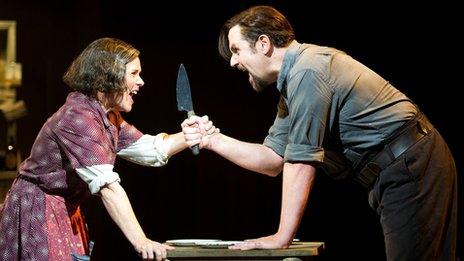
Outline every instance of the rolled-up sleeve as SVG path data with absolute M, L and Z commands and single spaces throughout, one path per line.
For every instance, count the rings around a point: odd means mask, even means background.
M 164 137 L 168 135 L 164 133 L 161 133 L 155 136 L 145 134 L 139 139 L 134 143 L 131 144 L 117 153 L 117 155 L 125 159 L 140 165 L 156 167 L 162 166 L 168 163 L 168 156 L 164 150 L 163 144 L 164 142 Z
M 87 183 L 90 190 L 92 194 L 98 193 L 102 187 L 108 184 L 115 182 L 120 182 L 120 178 L 118 174 L 113 171 L 114 166 L 109 164 L 103 164 L 101 165 L 97 165 L 86 167 L 76 169 L 77 174 Z
M 299 161 L 323 163 L 324 157 L 324 150 L 322 146 L 330 107 L 330 100 L 331 92 L 329 87 L 319 75 L 310 70 L 302 70 L 292 76 L 287 87 L 286 91 L 288 99 L 284 99 L 288 108 L 288 115 L 277 117 L 267 136 L 264 144 L 272 148 L 280 155 L 283 155 L 286 162 Z
M 289 130 L 288 121 L 288 116 L 284 117 L 276 116 L 274 123 L 269 130 L 268 134 L 263 143 L 266 146 L 270 148 L 279 155 L 283 157 L 285 153 L 286 146 L 288 141 L 288 128 Z

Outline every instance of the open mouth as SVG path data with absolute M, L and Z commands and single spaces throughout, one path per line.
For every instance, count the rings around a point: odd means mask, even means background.
M 132 90 L 129 94 L 131 97 L 137 94 L 138 92 L 138 90 Z

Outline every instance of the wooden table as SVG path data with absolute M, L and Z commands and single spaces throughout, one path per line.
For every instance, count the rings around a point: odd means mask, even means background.
M 324 247 L 324 243 L 320 242 L 298 242 L 293 244 L 287 249 L 267 249 L 263 250 L 259 249 L 255 250 L 238 250 L 211 248 L 204 248 L 195 246 L 191 247 L 176 246 L 176 250 L 168 251 L 167 258 L 170 260 L 276 260 L 293 261 L 314 260 L 320 254 Z

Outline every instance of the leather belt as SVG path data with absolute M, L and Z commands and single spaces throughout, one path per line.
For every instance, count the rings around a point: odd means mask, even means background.
M 384 144 L 381 150 L 365 156 L 356 163 L 354 167 L 355 174 L 353 179 L 366 188 L 370 188 L 374 183 L 380 172 L 390 165 L 394 161 L 417 142 L 432 131 L 433 127 L 424 114 L 419 112 L 416 117 L 407 122 L 404 126 L 390 136 L 392 138 L 387 138 L 383 144 Z

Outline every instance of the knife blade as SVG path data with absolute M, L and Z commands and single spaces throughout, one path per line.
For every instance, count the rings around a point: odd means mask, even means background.
M 177 80 L 176 85 L 177 103 L 178 111 L 186 111 L 188 118 L 195 115 L 193 108 L 193 104 L 191 94 L 190 86 L 186 70 L 183 64 L 181 62 L 178 72 Z M 199 155 L 199 147 L 200 146 L 196 145 L 192 147 L 192 151 L 194 155 Z

